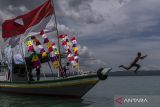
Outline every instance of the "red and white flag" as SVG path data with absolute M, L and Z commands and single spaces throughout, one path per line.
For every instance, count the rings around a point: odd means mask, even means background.
M 54 9 L 52 4 L 52 0 L 49 0 L 47 1 L 40 6 L 27 13 L 23 15 L 18 16 L 15 18 L 9 20 L 5 20 L 3 24 L 2 25 L 2 37 L 4 38 L 8 38 L 16 36 L 23 34 L 24 35 L 28 34 L 30 32 L 41 32 L 39 31 L 43 30 L 48 27 L 50 29 L 54 29 L 54 27 L 52 27 L 56 24 L 54 22 L 50 23 L 50 21 L 54 21 L 53 20 Z

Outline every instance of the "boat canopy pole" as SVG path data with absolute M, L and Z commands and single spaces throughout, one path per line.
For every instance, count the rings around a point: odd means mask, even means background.
M 9 69 L 10 75 L 9 74 L 10 78 L 9 76 L 11 83 L 13 79 L 12 80 L 13 74 L 13 51 L 11 46 L 11 54 L 12 52 L 11 60 L 12 62 L 10 66 L 10 62 L 9 60 L 10 71 Z
M 60 66 L 59 69 L 58 75 L 60 78 L 60 73 L 62 69 L 61 56 L 61 51 L 60 47 L 61 49 L 60 43 L 59 34 L 57 26 L 57 21 L 56 14 L 54 6 L 53 0 L 51 0 L 52 4 L 54 11 L 53 9 L 54 13 L 54 15 L 55 19 L 54 17 L 55 21 L 56 33 L 58 41 L 57 47 L 58 45 L 59 56 L 58 57 Z
M 48 64 L 50 69 L 53 76 L 54 78 L 54 74 L 51 66 L 50 63 L 51 60 L 49 55 L 47 55 L 50 61 L 48 61 Z
M 46 76 L 43 70 L 42 70 L 45 81 L 46 80 Z M 39 61 L 40 61 L 40 60 L 39 59 Z
M 25 64 L 25 68 L 27 72 L 27 78 L 29 82 L 29 74 L 28 69 L 25 58 L 23 50 L 23 46 L 22 48 L 23 44 L 22 45 L 23 41 L 20 45 L 22 54 L 23 59 Z

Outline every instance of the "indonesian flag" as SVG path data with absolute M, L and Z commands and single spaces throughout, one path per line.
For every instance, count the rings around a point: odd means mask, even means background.
M 49 0 L 45 2 L 45 3 L 29 12 L 23 15 L 18 16 L 15 18 L 9 20 L 5 20 L 3 24 L 2 25 L 2 37 L 4 38 L 8 38 L 19 35 L 23 34 L 24 35 L 29 33 L 30 32 L 39 32 L 43 29 L 45 28 L 49 28 L 51 25 L 55 25 L 51 23 L 50 22 L 53 17 L 51 17 L 54 13 L 54 9 L 52 4 L 52 0 Z M 53 27 L 49 29 L 54 29 Z M 40 27 L 37 27 L 38 26 Z

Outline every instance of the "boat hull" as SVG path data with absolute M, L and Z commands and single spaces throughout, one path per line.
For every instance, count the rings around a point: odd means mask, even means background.
M 61 96 L 66 97 L 81 97 L 91 89 L 99 80 L 97 76 L 97 75 L 90 75 L 85 76 L 80 76 L 72 77 L 64 79 L 53 80 L 49 81 L 29 82 L 0 82 L 0 92 L 11 93 L 22 94 L 26 94 L 43 95 Z

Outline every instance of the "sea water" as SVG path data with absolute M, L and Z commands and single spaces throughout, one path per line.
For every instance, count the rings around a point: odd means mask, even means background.
M 107 80 L 99 82 L 99 83 L 84 96 L 80 99 L 71 99 L 58 98 L 43 96 L 39 96 L 21 95 L 16 95 L 4 94 L 0 93 L 0 107 L 114 107 L 114 96 L 119 95 L 160 95 L 160 77 L 158 76 L 123 76 L 119 77 L 109 77 Z

